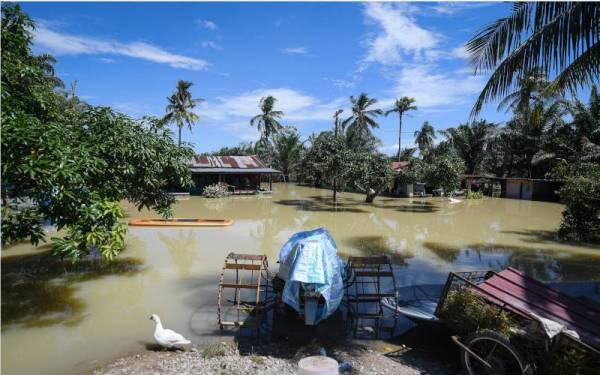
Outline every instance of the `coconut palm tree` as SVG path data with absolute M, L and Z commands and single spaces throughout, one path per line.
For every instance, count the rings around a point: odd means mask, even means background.
M 294 127 L 290 127 L 279 133 L 273 138 L 274 142 L 274 152 L 275 156 L 274 158 L 275 166 L 283 172 L 284 180 L 290 178 L 290 174 L 295 171 L 296 167 L 300 162 L 302 147 L 302 143 L 300 140 L 300 136 Z
M 402 125 L 402 117 L 404 113 L 408 111 L 417 109 L 418 108 L 412 104 L 415 102 L 415 98 L 406 97 L 401 98 L 396 100 L 393 108 L 385 112 L 386 117 L 387 116 L 392 113 L 398 113 L 399 119 L 399 126 L 398 149 L 397 158 L 400 162 L 401 145 Z
M 372 148 L 377 141 L 375 137 L 371 132 L 371 128 L 375 128 L 380 127 L 374 118 L 384 113 L 381 109 L 369 109 L 378 102 L 373 98 L 369 98 L 366 93 L 361 93 L 358 98 L 351 96 L 350 99 L 352 106 L 352 115 L 342 122 L 342 126 L 344 127 L 348 126 L 348 142 L 352 148 Z
M 338 109 L 334 114 L 334 133 L 336 137 L 338 137 L 342 134 L 343 130 L 342 122 L 339 117 L 340 115 L 343 111 L 343 109 Z
M 444 131 L 440 131 L 447 139 L 451 147 L 456 153 L 465 163 L 467 173 L 472 174 L 479 168 L 484 158 L 488 143 L 496 128 L 496 124 L 482 120 L 467 124 L 462 124 L 455 128 L 449 128 Z
M 193 83 L 189 81 L 179 80 L 177 84 L 177 88 L 171 96 L 167 98 L 168 102 L 166 109 L 166 113 L 163 119 L 164 123 L 176 123 L 178 130 L 178 144 L 181 145 L 181 132 L 184 125 L 186 124 L 191 133 L 193 124 L 199 119 L 199 116 L 193 111 L 197 103 L 205 100 L 200 98 L 194 99 L 189 90 Z
M 432 125 L 431 126 L 427 120 L 422 125 L 421 129 L 414 132 L 415 140 L 421 155 L 424 159 L 430 153 L 433 148 L 434 144 L 434 139 L 436 139 L 435 131 Z
M 596 2 L 518 2 L 513 5 L 511 14 L 494 22 L 480 30 L 466 45 L 475 72 L 493 72 L 472 109 L 472 116 L 477 115 L 484 104 L 507 95 L 511 87 L 533 69 L 539 68 L 547 76 L 552 72 L 558 72 L 546 90 L 550 92 L 562 92 L 567 89 L 574 93 L 579 86 L 585 86 L 595 81 L 600 74 L 600 4 Z
M 278 133 L 283 127 L 278 120 L 284 115 L 283 111 L 274 111 L 274 105 L 277 99 L 272 96 L 267 96 L 260 99 L 259 107 L 262 113 L 261 113 L 253 117 L 250 122 L 251 126 L 257 125 L 260 135 L 260 140 L 259 142 L 266 146 L 274 135 Z

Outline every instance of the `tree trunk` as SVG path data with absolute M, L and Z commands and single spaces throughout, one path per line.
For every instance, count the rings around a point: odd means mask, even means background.
M 370 188 L 369 188 L 366 193 L 366 197 L 365 202 L 368 203 L 372 203 L 377 195 L 378 195 L 378 192 Z
M 182 126 L 179 126 L 178 129 L 178 146 L 181 146 L 181 136 Z
M 397 160 L 400 161 L 401 151 L 401 143 L 402 125 L 402 113 L 399 113 L 399 132 L 398 145 L 398 149 Z
M 334 178 L 333 183 L 333 201 L 336 202 L 337 194 L 337 182 Z

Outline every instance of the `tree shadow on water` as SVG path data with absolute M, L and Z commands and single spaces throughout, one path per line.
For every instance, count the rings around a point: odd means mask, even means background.
M 339 197 L 335 203 L 332 198 L 318 195 L 307 197 L 307 199 L 280 199 L 273 202 L 283 206 L 294 207 L 299 211 L 322 212 L 342 212 L 363 213 L 368 211 L 359 207 L 366 203 L 341 197 Z
M 408 265 L 407 260 L 413 258 L 414 254 L 408 251 L 401 250 L 393 245 L 390 241 L 390 238 L 386 236 L 371 235 L 369 236 L 356 236 L 350 237 L 344 240 L 344 244 L 359 251 L 361 256 L 389 255 L 393 265 L 401 267 L 407 267 Z M 347 258 L 348 254 L 340 251 L 340 256 Z
M 142 268 L 142 261 L 135 258 L 117 258 L 109 263 L 96 258 L 85 258 L 74 264 L 67 261 L 61 261 L 58 257 L 54 257 L 49 250 L 41 253 L 3 257 L 1 267 L 2 274 L 1 278 L 2 308 L 1 313 L 2 329 L 8 329 L 21 326 L 26 327 L 43 327 L 61 324 L 72 326 L 79 324 L 86 317 L 86 304 L 79 298 L 75 296 L 78 290 L 77 283 L 91 280 L 110 275 L 129 276 L 139 272 Z

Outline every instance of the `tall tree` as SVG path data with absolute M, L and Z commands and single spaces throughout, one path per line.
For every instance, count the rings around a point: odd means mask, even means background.
M 343 111 L 343 109 L 338 109 L 334 114 L 334 133 L 336 137 L 342 136 L 344 128 L 342 122 L 342 121 L 339 117 L 340 115 Z
M 467 124 L 462 124 L 455 128 L 446 129 L 443 133 L 446 137 L 451 147 L 455 150 L 456 154 L 464 160 L 467 173 L 472 174 L 478 171 L 487 149 L 488 142 L 493 135 L 497 125 L 488 122 L 484 120 L 480 120 Z
M 271 141 L 273 135 L 277 134 L 284 126 L 279 123 L 279 119 L 283 117 L 284 113 L 281 111 L 274 110 L 274 105 L 277 99 L 272 96 L 267 96 L 260 99 L 259 108 L 261 109 L 261 113 L 253 117 L 249 123 L 253 126 L 257 126 L 260 133 L 260 142 L 266 145 Z
M 286 128 L 275 136 L 274 137 L 274 163 L 276 168 L 280 169 L 284 176 L 289 182 L 290 174 L 296 170 L 296 166 L 299 165 L 302 148 L 302 143 L 300 140 L 300 136 L 295 128 Z
M 600 75 L 600 4 L 596 2 L 518 2 L 513 5 L 511 14 L 494 22 L 480 30 L 467 44 L 467 50 L 471 57 L 471 62 L 476 72 L 492 72 L 473 108 L 472 115 L 477 115 L 485 103 L 505 96 L 516 82 L 533 69 L 539 69 L 547 76 L 556 71 L 557 73 L 546 90 L 562 92 L 567 89 L 574 93 L 578 87 L 588 85 L 597 80 Z
M 423 158 L 427 158 L 433 148 L 436 137 L 435 131 L 432 125 L 426 120 L 422 125 L 421 129 L 414 132 L 415 142 L 419 149 L 420 153 Z
M 369 98 L 367 94 L 363 93 L 357 98 L 351 95 L 350 99 L 352 106 L 352 115 L 343 121 L 342 125 L 348 128 L 347 134 L 349 146 L 355 149 L 360 148 L 365 149 L 370 148 L 374 148 L 373 144 L 377 141 L 372 133 L 371 129 L 380 127 L 374 118 L 384 113 L 381 109 L 371 109 L 378 101 L 373 98 Z
M 181 145 L 181 132 L 184 125 L 186 124 L 191 133 L 193 124 L 199 119 L 199 116 L 193 111 L 197 103 L 198 103 L 204 100 L 200 98 L 194 99 L 189 90 L 193 83 L 188 81 L 179 80 L 175 91 L 171 96 L 167 98 L 168 102 L 166 109 L 166 113 L 163 119 L 166 123 L 175 123 L 178 128 L 178 145 Z
M 397 158 L 400 162 L 401 152 L 401 147 L 402 125 L 402 118 L 404 113 L 411 110 L 415 110 L 418 108 L 413 104 L 415 101 L 415 99 L 408 97 L 403 97 L 396 100 L 393 108 L 385 112 L 386 117 L 387 116 L 392 113 L 398 113 L 399 121 L 399 128 L 398 147 Z

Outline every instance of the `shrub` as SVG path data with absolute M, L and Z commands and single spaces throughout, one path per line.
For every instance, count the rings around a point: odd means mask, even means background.
M 559 192 L 562 201 L 566 206 L 558 233 L 560 237 L 567 240 L 582 241 L 592 241 L 596 242 L 600 241 L 600 165 L 592 163 L 579 163 L 577 164 L 563 164 L 558 166 L 554 171 L 555 176 L 562 179 L 564 183 Z
M 202 196 L 209 198 L 218 198 L 230 195 L 230 193 L 226 184 L 221 183 L 217 183 L 215 184 L 209 185 L 204 188 Z
M 483 329 L 490 329 L 498 332 L 508 337 L 512 335 L 512 329 L 515 325 L 510 316 L 507 312 L 485 301 L 480 297 L 465 289 L 449 292 L 443 307 L 439 313 L 440 318 L 451 323 L 460 335 L 465 335 Z
M 466 198 L 469 199 L 482 199 L 483 197 L 483 193 L 481 192 L 469 191 Z

